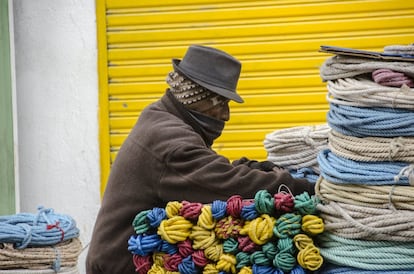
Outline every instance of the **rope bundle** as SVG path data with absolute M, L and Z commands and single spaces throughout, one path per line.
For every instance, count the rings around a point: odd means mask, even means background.
M 325 204 L 329 204 L 330 202 L 347 203 L 351 205 L 361 206 L 384 209 L 401 210 L 414 210 L 414 188 L 411 186 L 399 186 L 395 185 L 389 186 L 364 185 L 350 184 L 336 184 L 330 182 L 321 176 L 317 182 L 315 188 L 316 196 Z
M 63 267 L 72 267 L 77 265 L 78 256 L 81 252 L 82 248 L 81 244 L 78 238 L 73 238 L 73 239 L 64 241 L 64 242 L 54 245 L 42 247 L 34 247 L 22 249 L 17 249 L 13 247 L 13 244 L 3 244 L 2 248 L 0 248 L 0 269 L 14 269 L 18 268 L 29 269 L 46 269 L 51 267 L 56 271 L 60 270 Z
M 414 122 L 413 116 L 414 104 L 414 91 L 413 87 L 414 67 L 413 62 L 383 61 L 374 59 L 336 55 L 325 62 L 321 68 L 321 77 L 327 84 L 328 93 L 327 97 L 330 107 L 327 118 L 330 127 L 328 149 L 321 151 L 318 156 L 321 175 L 316 184 L 316 195 L 321 201 L 317 208 L 325 222 L 325 232 L 318 236 L 318 242 L 326 263 L 321 273 L 409 273 L 414 271 L 413 247 L 414 239 L 414 200 L 412 190 L 414 183 L 414 156 L 413 152 Z
M 318 160 L 321 170 L 321 175 L 330 182 L 340 184 L 354 184 L 377 185 L 414 185 L 414 164 L 402 162 L 363 162 L 355 161 L 337 156 L 328 149 L 318 154 Z
M 322 125 L 308 126 L 301 126 L 278 130 L 266 135 L 264 142 L 264 146 L 268 154 L 267 160 L 288 169 L 294 177 L 303 177 L 310 178 L 310 181 L 316 181 L 319 174 L 319 168 L 316 156 L 323 149 L 327 148 L 328 140 L 328 133 L 330 129 L 327 124 L 320 124 Z M 312 176 L 314 174 L 317 176 Z
M 399 242 L 409 241 L 414 242 L 414 212 L 409 210 L 398 210 L 384 209 L 360 206 L 344 203 L 338 203 L 332 201 L 328 204 L 317 206 L 320 211 L 320 215 L 324 220 L 326 230 L 338 236 L 351 239 L 377 240 L 390 241 L 401 241 Z
M 52 269 L 56 272 L 60 270 L 61 266 L 76 266 L 77 262 L 77 258 L 81 250 L 81 244 L 78 239 L 79 235 L 79 230 L 76 226 L 74 219 L 67 215 L 54 213 L 53 209 L 40 207 L 37 214 L 25 213 L 19 213 L 14 215 L 0 216 L 0 244 L 3 246 L 0 249 L 0 269 L 26 268 L 35 269 Z
M 327 259 L 331 263 L 342 266 L 352 267 L 365 270 L 372 270 L 378 272 L 392 270 L 409 270 L 412 272 L 414 269 L 414 242 L 375 241 L 369 241 L 343 238 L 331 233 L 326 232 L 317 237 L 320 241 L 320 251 L 323 257 Z
M 318 249 L 311 238 L 323 232 L 324 225 L 321 219 L 315 215 L 318 202 L 314 197 L 305 192 L 294 197 L 290 193 L 280 192 L 272 195 L 265 190 L 257 191 L 254 199 L 247 200 L 238 195 L 231 196 L 227 201 L 216 200 L 209 204 L 171 201 L 163 208 L 156 208 L 140 212 L 136 216 L 132 224 L 136 233 L 128 240 L 128 249 L 133 255 L 133 259 L 137 273 L 163 273 L 167 271 L 185 273 L 217 273 L 221 271 L 228 273 L 305 273 L 303 269 L 316 270 L 321 266 L 323 261 Z
M 373 60 L 368 58 L 352 57 L 340 55 L 336 55 L 327 59 L 322 65 L 320 69 L 320 75 L 323 81 L 355 77 L 361 75 L 371 73 L 376 70 L 385 68 L 396 72 L 400 72 L 410 77 L 414 77 L 414 67 L 412 62 L 394 62 Z
M 414 162 L 414 137 L 398 137 L 392 138 L 370 137 L 366 137 L 362 138 L 353 136 L 344 135 L 332 129 L 328 136 L 329 142 L 329 149 L 335 154 L 341 157 L 357 161 L 363 161 L 367 162 L 374 161 L 393 161 Z
M 391 108 L 414 109 L 414 89 L 411 89 L 406 85 L 398 87 L 392 87 L 384 86 L 366 78 L 359 77 L 357 78 L 349 78 L 332 80 L 327 82 L 327 90 L 328 88 L 327 98 L 328 102 L 335 104 L 362 107 L 387 107 Z
M 4 216 L 0 216 L 0 243 L 13 243 L 15 247 L 21 249 L 29 246 L 34 246 L 51 245 L 56 244 L 65 240 L 71 239 L 79 236 L 79 230 L 76 226 L 76 222 L 68 215 L 55 214 L 53 210 L 41 207 L 40 206 L 37 214 L 25 213 L 19 213 L 14 215 Z
M 401 109 L 382 108 L 378 107 L 374 108 L 364 108 L 351 106 L 332 104 L 331 102 L 327 117 L 329 126 L 333 129 L 345 135 L 360 137 L 385 137 L 414 136 L 414 120 L 412 116 L 412 111 Z

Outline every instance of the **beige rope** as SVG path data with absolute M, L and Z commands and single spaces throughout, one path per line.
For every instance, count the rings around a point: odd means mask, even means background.
M 364 185 L 342 184 L 336 184 L 329 182 L 321 176 L 320 176 L 315 186 L 315 191 L 316 195 L 322 202 L 327 203 L 331 202 L 346 203 L 351 205 L 372 207 L 373 208 L 377 208 L 399 210 L 409 210 L 414 211 L 414 187 L 410 186 L 384 186 Z
M 319 166 L 317 160 L 317 154 L 328 146 L 328 134 L 330 127 L 326 124 L 320 124 L 322 125 L 308 126 L 300 126 L 277 130 L 265 136 L 264 146 L 268 154 L 267 160 L 289 169 L 298 169 L 306 167 L 312 168 L 319 174 Z
M 329 147 L 331 151 L 339 156 L 357 161 L 395 161 L 414 162 L 414 137 L 380 138 L 382 137 L 368 137 L 362 138 L 344 135 L 336 131 L 332 130 L 328 135 L 329 143 Z
M 320 213 L 320 217 L 324 219 L 325 230 L 341 237 L 353 239 L 377 240 L 396 241 L 414 241 L 414 211 L 410 210 L 395 210 L 375 208 L 355 205 L 344 203 L 339 203 L 331 201 L 327 204 L 319 204 L 317 207 Z
M 414 88 L 410 88 L 404 84 L 401 88 L 384 86 L 376 83 L 369 79 L 358 77 L 355 78 L 346 78 L 327 81 L 327 87 L 328 91 L 327 95 L 327 99 L 329 102 L 341 105 L 347 105 L 363 107 L 386 107 L 395 108 L 414 109 Z
M 56 272 L 52 269 L 31 270 L 28 269 L 11 269 L 7 270 L 0 270 L 0 274 L 56 274 Z M 74 267 L 63 267 L 60 269 L 58 273 L 61 274 L 79 274 L 78 268 L 76 266 Z
M 80 241 L 77 237 L 72 239 L 52 246 L 36 247 L 30 247 L 22 249 L 15 249 L 12 244 L 6 243 L 2 244 L 4 248 L 0 248 L 0 269 L 13 269 L 17 268 L 28 269 L 51 269 L 53 264 L 58 259 L 61 267 L 72 267 L 77 265 L 78 257 L 82 250 L 82 246 Z

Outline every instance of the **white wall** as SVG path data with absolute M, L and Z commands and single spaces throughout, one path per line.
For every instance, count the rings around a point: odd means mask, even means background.
M 15 49 L 18 124 L 20 196 L 20 208 L 22 212 L 35 213 L 39 205 L 52 208 L 58 213 L 69 214 L 76 220 L 81 233 L 81 240 L 85 246 L 89 241 L 100 202 L 99 186 L 100 182 L 99 150 L 98 133 L 99 128 L 98 113 L 98 85 L 95 1 L 91 0 L 13 0 Z M 86 251 L 81 254 L 79 262 L 80 273 L 84 273 L 83 264 Z

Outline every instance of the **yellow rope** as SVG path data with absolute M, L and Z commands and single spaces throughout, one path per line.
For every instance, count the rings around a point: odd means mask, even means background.
M 170 201 L 172 202 L 168 202 L 165 208 L 167 217 L 170 218 L 175 217 L 173 216 L 178 216 L 182 207 L 182 204 L 180 202 L 176 201 Z
M 219 270 L 217 269 L 215 264 L 210 263 L 205 266 L 204 266 L 203 270 L 203 274 L 218 274 L 219 272 Z
M 189 237 L 193 224 L 188 220 L 181 216 L 175 216 L 171 218 L 163 220 L 160 224 L 157 232 L 161 237 L 161 238 L 169 243 L 174 244 L 186 240 L 187 237 Z
M 221 244 L 216 244 L 209 247 L 204 250 L 204 254 L 206 258 L 212 261 L 217 262 L 220 258 L 223 253 L 223 245 Z
M 295 245 L 299 251 L 297 256 L 297 260 L 300 266 L 304 268 L 309 270 L 314 271 L 318 269 L 322 266 L 323 262 L 323 258 L 320 254 L 319 250 L 314 244 L 313 240 L 308 235 L 304 234 L 298 234 L 293 237 Z
M 197 225 L 203 228 L 208 229 L 214 229 L 216 222 L 214 218 L 213 217 L 211 210 L 211 206 L 209 205 L 204 205 L 201 210 L 201 213 L 198 218 Z
M 245 267 L 242 267 L 238 273 L 241 274 L 253 274 L 253 272 L 251 268 L 252 267 L 243 266 Z
M 314 215 L 309 215 L 309 214 L 302 217 L 302 225 L 301 227 L 304 232 L 312 235 L 316 235 L 322 233 L 324 230 L 324 224 L 322 218 L 319 217 Z
M 269 241 L 273 236 L 273 228 L 275 224 L 275 219 L 267 214 L 262 214 L 262 215 L 249 222 L 246 222 L 244 226 L 240 231 L 240 235 L 248 235 L 251 240 L 258 245 L 262 245 Z
M 207 230 L 199 226 L 193 226 L 189 237 L 193 242 L 193 248 L 196 249 L 203 249 L 203 250 L 214 244 L 216 241 L 214 230 Z
M 236 265 L 237 261 L 235 256 L 231 254 L 223 254 L 220 256 L 220 260 L 217 263 L 217 268 L 219 271 L 223 271 L 227 272 L 236 273 Z

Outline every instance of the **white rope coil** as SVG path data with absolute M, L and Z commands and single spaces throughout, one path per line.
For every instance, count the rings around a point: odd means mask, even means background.
M 369 79 L 360 77 L 355 78 L 347 78 L 327 81 L 327 90 L 328 88 L 327 99 L 329 102 L 342 105 L 346 105 L 362 107 L 374 107 L 374 106 L 395 108 L 414 109 L 414 88 L 410 88 L 405 84 L 401 88 L 384 86 L 376 83 Z
M 377 240 L 396 241 L 414 241 L 414 212 L 410 210 L 397 210 L 383 209 L 353 205 L 345 203 L 330 202 L 327 204 L 320 204 L 316 207 L 320 212 L 320 217 L 324 219 L 325 231 L 328 231 L 338 236 L 350 239 Z
M 393 161 L 414 162 L 414 137 L 401 137 L 393 138 L 371 137 L 367 137 L 361 138 L 342 134 L 332 129 L 328 135 L 328 144 L 331 151 L 339 156 L 357 161 L 364 161 L 368 162 L 375 161 Z
M 333 202 L 346 203 L 351 205 L 372 207 L 373 208 L 399 210 L 409 210 L 414 211 L 414 187 L 410 186 L 400 186 L 396 185 L 390 186 L 361 185 L 349 184 L 335 184 L 328 181 L 321 176 L 320 176 L 315 186 L 316 195 L 322 202 L 326 203 Z
M 322 125 L 308 126 L 303 126 L 293 127 L 275 131 L 266 135 L 264 142 L 264 146 L 268 154 L 267 160 L 275 163 L 286 168 L 296 170 L 302 168 L 311 168 L 319 174 L 319 169 L 317 159 L 317 154 L 328 146 L 328 134 L 330 127 L 326 124 L 320 124 Z
M 393 45 L 385 46 L 384 49 L 384 53 L 391 54 L 397 54 L 410 55 L 414 55 L 414 44 L 410 44 L 412 45 Z
M 3 243 L 0 249 L 0 269 L 14 269 L 18 268 L 27 269 L 48 269 L 64 267 L 72 267 L 77 265 L 78 257 L 82 250 L 82 244 L 78 238 L 74 238 L 55 245 L 39 247 L 29 247 L 22 249 L 17 249 L 13 247 L 13 244 L 7 243 Z

